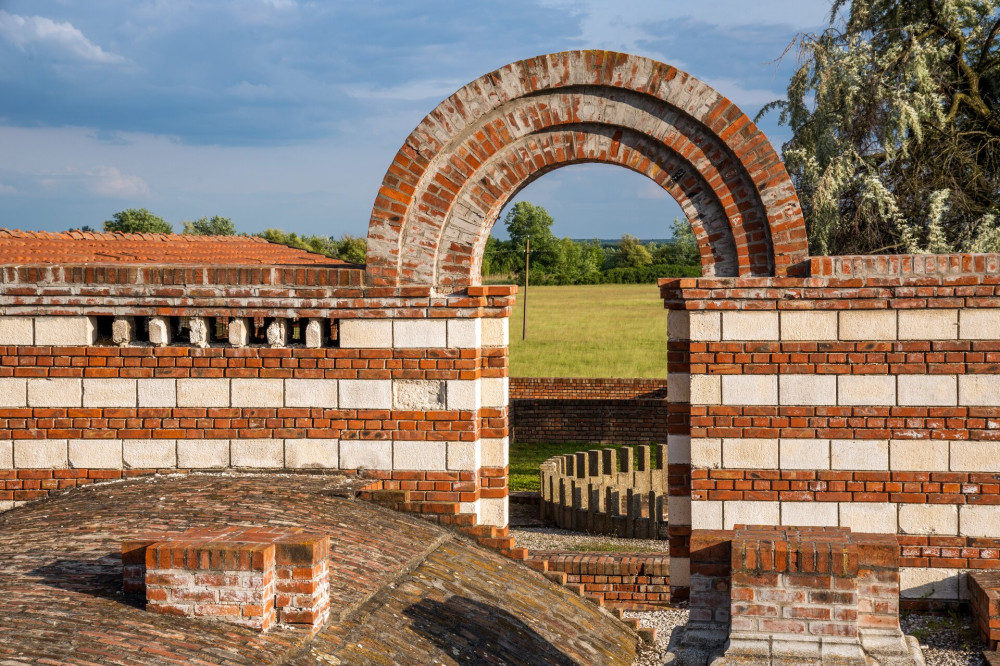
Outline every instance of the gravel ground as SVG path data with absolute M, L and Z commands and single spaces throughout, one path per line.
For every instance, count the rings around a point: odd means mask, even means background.
M 983 646 L 979 642 L 969 616 L 965 615 L 934 616 L 918 614 L 907 614 L 900 620 L 904 633 L 915 636 L 920 643 L 927 666 L 985 666 L 986 662 L 982 655 Z M 657 628 L 656 644 L 644 648 L 636 657 L 633 666 L 659 666 L 665 663 L 668 656 L 667 649 L 672 633 L 687 622 L 688 614 L 686 605 L 680 605 L 675 609 L 649 612 L 637 611 L 626 611 L 625 616 L 639 618 L 642 626 Z
M 646 539 L 626 539 L 603 535 L 595 535 L 547 527 L 512 527 L 509 534 L 515 538 L 516 546 L 528 548 L 532 550 L 595 551 L 642 552 L 668 552 L 668 543 L 664 541 L 653 541 Z

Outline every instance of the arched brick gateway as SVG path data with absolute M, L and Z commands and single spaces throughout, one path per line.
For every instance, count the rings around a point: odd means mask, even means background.
M 386 174 L 373 208 L 368 237 L 367 271 L 371 283 L 385 286 L 430 285 L 445 293 L 478 283 L 482 249 L 501 208 L 521 189 L 544 173 L 569 164 L 592 162 L 616 164 L 649 176 L 678 201 L 696 232 L 706 276 L 784 276 L 789 266 L 807 258 L 806 235 L 799 203 L 784 166 L 763 133 L 733 103 L 702 82 L 668 65 L 633 55 L 601 51 L 576 51 L 547 55 L 510 64 L 467 85 L 436 107 L 408 137 Z

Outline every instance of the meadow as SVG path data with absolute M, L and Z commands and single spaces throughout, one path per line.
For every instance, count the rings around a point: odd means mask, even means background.
M 510 324 L 510 375 L 522 377 L 622 377 L 665 378 L 667 365 L 666 332 L 666 314 L 656 285 L 600 285 L 546 286 L 529 287 L 527 298 L 527 340 L 522 340 L 524 292 L 522 287 Z M 549 457 L 576 451 L 615 445 L 593 445 L 581 443 L 533 443 L 512 441 L 510 451 L 510 490 L 539 490 L 538 465 Z
M 527 339 L 522 341 L 525 294 L 522 288 L 510 321 L 510 375 L 518 377 L 620 377 L 665 378 L 667 363 L 666 332 L 666 313 L 656 285 L 608 285 L 530 286 L 527 295 Z

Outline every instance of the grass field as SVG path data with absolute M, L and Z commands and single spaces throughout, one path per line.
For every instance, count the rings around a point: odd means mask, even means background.
M 619 443 L 605 444 L 596 444 L 576 442 L 544 443 L 517 442 L 513 440 L 510 444 L 509 457 L 509 486 L 511 491 L 536 491 L 540 490 L 539 465 L 546 460 L 554 456 L 595 449 L 612 448 L 618 450 L 623 445 Z M 657 465 L 658 455 L 655 449 L 651 452 L 653 465 Z
M 510 322 L 510 375 L 521 377 L 622 377 L 666 378 L 666 314 L 656 285 L 575 285 L 529 287 L 527 298 L 527 340 L 522 341 L 523 306 L 525 295 L 522 287 Z

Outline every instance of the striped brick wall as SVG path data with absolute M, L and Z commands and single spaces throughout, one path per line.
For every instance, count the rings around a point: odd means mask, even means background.
M 661 286 L 669 311 L 671 401 L 690 404 L 690 439 L 678 435 L 670 458 L 678 464 L 671 514 L 675 554 L 684 555 L 687 521 L 694 530 L 732 529 L 737 524 L 849 527 L 854 531 L 897 534 L 901 545 L 901 587 L 904 600 L 958 599 L 966 594 L 963 573 L 969 569 L 1000 567 L 1000 328 L 1000 272 L 960 256 L 953 258 L 904 258 L 882 263 L 843 258 L 813 260 L 812 277 L 799 279 L 665 281 Z M 678 555 L 670 578 L 676 587 L 687 577 L 686 562 Z

